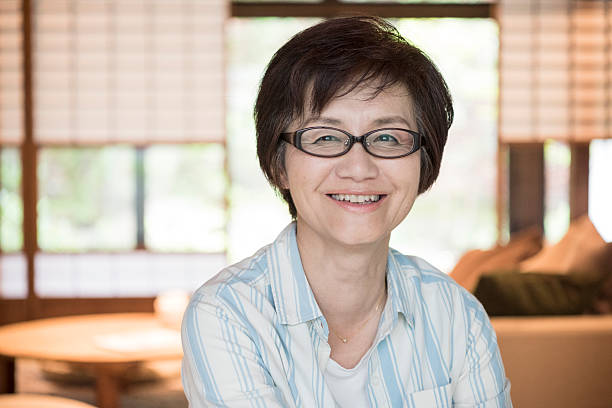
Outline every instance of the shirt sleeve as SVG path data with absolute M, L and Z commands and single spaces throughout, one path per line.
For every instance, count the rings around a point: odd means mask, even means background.
M 288 407 L 262 361 L 260 353 L 244 325 L 232 318 L 218 306 L 192 300 L 185 313 L 182 326 L 182 341 L 184 354 L 182 364 L 182 379 L 184 391 L 191 408 L 210 407 L 273 407 Z
M 510 393 L 510 383 L 506 377 L 495 333 L 486 312 L 479 302 L 474 299 L 470 312 L 471 320 L 469 326 L 466 357 L 464 368 L 457 382 L 453 395 L 453 407 L 460 408 L 476 407 L 481 408 L 512 408 Z

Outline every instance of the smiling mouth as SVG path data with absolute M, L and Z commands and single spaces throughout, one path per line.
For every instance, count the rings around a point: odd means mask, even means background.
M 358 204 L 367 204 L 376 202 L 385 196 L 383 195 L 374 194 L 368 195 L 344 194 L 328 194 L 331 198 L 337 201 L 341 201 L 353 203 Z

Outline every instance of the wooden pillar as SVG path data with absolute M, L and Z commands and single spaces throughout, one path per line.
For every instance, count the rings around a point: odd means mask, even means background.
M 28 320 L 38 316 L 38 299 L 35 293 L 35 274 L 34 270 L 35 256 L 38 248 L 37 229 L 37 204 L 38 200 L 37 167 L 37 147 L 34 140 L 33 89 L 32 28 L 32 0 L 22 0 L 22 15 L 23 25 L 22 29 L 23 81 L 23 128 L 24 138 L 21 151 L 22 165 L 22 186 L 24 254 L 26 259 L 28 287 L 27 300 L 27 312 Z
M 589 142 L 585 143 L 570 143 L 571 161 L 570 167 L 569 196 L 570 218 L 572 220 L 588 213 L 588 196 L 589 174 Z
M 508 190 L 509 212 L 509 225 L 510 235 L 528 227 L 537 226 L 543 230 L 544 222 L 544 202 L 545 190 L 544 167 L 544 154 L 543 143 L 521 143 L 519 144 L 509 144 L 508 149 Z

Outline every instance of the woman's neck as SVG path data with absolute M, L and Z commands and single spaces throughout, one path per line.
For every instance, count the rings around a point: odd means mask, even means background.
M 349 246 L 321 237 L 306 227 L 300 227 L 298 222 L 297 241 L 304 270 L 317 302 L 330 326 L 351 328 L 360 324 L 367 318 L 384 296 L 386 288 L 386 269 L 389 237 L 384 237 L 378 242 L 365 245 Z

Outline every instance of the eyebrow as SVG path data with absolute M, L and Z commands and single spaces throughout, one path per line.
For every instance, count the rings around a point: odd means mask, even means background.
M 408 122 L 404 117 L 396 115 L 397 116 L 392 116 L 384 117 L 376 119 L 373 123 L 377 126 L 381 126 L 398 123 L 401 123 L 407 126 L 411 126 Z
M 322 124 L 339 126 L 343 124 L 341 120 L 323 116 L 314 116 L 306 119 L 304 123 L 307 124 L 314 122 L 317 122 Z
M 404 117 L 397 115 L 390 116 L 386 116 L 381 118 L 378 118 L 371 123 L 375 126 L 383 126 L 393 124 L 401 123 L 409 127 L 410 125 L 408 121 Z M 304 123 L 308 124 L 314 122 L 320 123 L 325 125 L 329 125 L 340 126 L 343 124 L 341 120 L 330 117 L 322 116 L 315 116 L 307 119 Z

